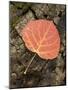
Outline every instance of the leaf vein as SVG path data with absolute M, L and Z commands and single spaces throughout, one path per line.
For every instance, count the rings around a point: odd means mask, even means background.
M 41 41 L 40 42 L 39 47 L 37 48 L 37 52 L 41 46 L 42 43 L 45 38 L 45 37 L 48 33 L 50 29 L 51 24 L 51 22 L 47 31 L 44 35 Z
M 30 43 L 33 49 L 34 50 L 35 50 L 32 44 L 30 39 L 27 34 L 26 32 L 25 34 L 28 39 L 28 40 Z

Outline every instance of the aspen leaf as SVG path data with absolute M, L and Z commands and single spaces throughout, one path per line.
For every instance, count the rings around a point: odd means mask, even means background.
M 45 20 L 39 19 L 41 20 L 34 20 L 29 22 L 24 28 L 21 33 L 22 37 L 22 38 L 24 41 L 27 48 L 31 51 L 36 53 L 42 58 L 48 60 L 49 59 L 53 59 L 57 57 L 59 52 L 60 46 L 60 39 L 58 31 L 56 27 L 53 22 L 54 21 Z

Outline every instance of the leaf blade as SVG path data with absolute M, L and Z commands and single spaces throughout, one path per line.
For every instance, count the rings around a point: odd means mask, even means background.
M 56 27 L 53 23 L 52 21 L 46 20 L 37 20 L 33 21 L 30 21 L 30 23 L 28 23 L 27 27 L 30 29 L 24 28 L 25 29 L 21 31 L 24 32 L 25 32 L 25 33 L 22 33 L 22 38 L 23 38 L 25 39 L 23 39 L 27 48 L 33 52 L 36 52 L 41 58 L 48 59 L 52 59 L 56 57 L 58 55 L 60 47 L 60 39 L 59 34 Z M 27 39 L 23 37 L 26 37 L 25 34 L 26 32 L 27 34 L 27 36 L 30 38 Z M 46 53 L 43 55 L 41 53 L 42 51 Z M 30 39 L 31 42 L 28 43 L 28 40 Z M 47 53 L 48 51 L 48 55 Z

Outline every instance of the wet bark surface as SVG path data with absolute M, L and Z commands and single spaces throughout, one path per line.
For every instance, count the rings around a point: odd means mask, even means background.
M 9 7 L 9 12 L 10 28 L 9 33 L 10 33 L 9 37 L 9 41 L 10 57 L 10 64 L 9 62 L 10 69 L 9 67 L 10 73 L 10 88 L 25 88 L 32 87 L 53 86 L 66 85 L 66 7 L 65 5 L 49 4 L 31 3 L 15 2 L 10 2 Z M 60 51 L 58 57 L 50 61 L 40 58 L 37 54 L 30 66 L 26 74 L 25 76 L 24 73 L 24 72 L 26 68 L 32 57 L 33 57 L 35 53 L 32 52 L 27 49 L 24 42 L 21 37 L 20 33 L 22 28 L 24 28 L 27 23 L 31 20 L 35 20 L 39 19 L 45 19 L 52 20 L 56 26 L 59 32 L 61 40 L 61 46 Z

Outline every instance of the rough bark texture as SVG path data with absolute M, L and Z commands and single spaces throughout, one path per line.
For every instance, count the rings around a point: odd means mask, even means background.
M 49 4 L 31 3 L 15 2 L 10 2 L 9 8 L 10 30 L 9 32 L 10 34 L 9 38 L 10 44 L 9 43 L 10 49 L 10 88 L 20 88 L 35 87 L 46 86 L 50 86 L 65 85 L 66 83 L 66 7 L 65 5 Z M 48 61 L 42 60 L 37 54 L 33 61 L 28 70 L 27 74 L 25 75 L 24 76 L 24 72 L 27 66 L 34 54 L 26 48 L 24 42 L 21 37 L 20 34 L 21 28 L 25 28 L 24 27 L 28 22 L 29 21 L 35 19 L 45 19 L 52 20 L 56 25 L 60 34 L 61 40 L 61 47 L 60 52 L 57 58 L 54 59 L 56 60 Z

